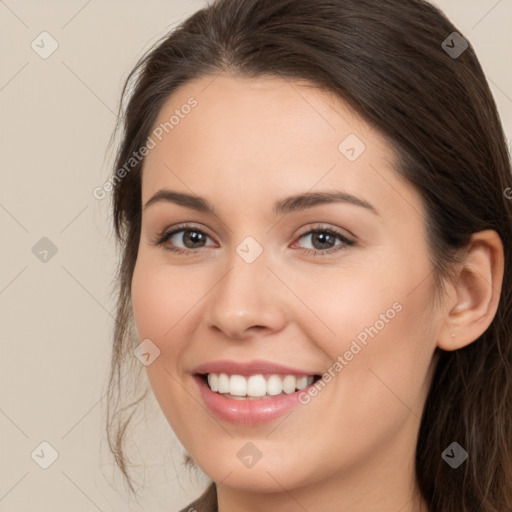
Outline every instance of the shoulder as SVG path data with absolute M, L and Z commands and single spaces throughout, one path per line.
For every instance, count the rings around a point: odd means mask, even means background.
M 214 482 L 212 482 L 200 497 L 183 509 L 178 512 L 218 512 L 217 503 L 217 499 L 216 486 Z

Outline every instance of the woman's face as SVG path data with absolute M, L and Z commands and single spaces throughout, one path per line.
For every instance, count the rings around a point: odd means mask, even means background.
M 187 83 L 170 98 L 160 112 L 145 161 L 142 182 L 142 229 L 132 285 L 133 312 L 139 337 L 152 347 L 146 370 L 155 395 L 165 415 L 186 450 L 211 479 L 233 488 L 263 492 L 345 481 L 361 490 L 373 488 L 376 480 L 393 488 L 412 476 L 417 431 L 432 372 L 432 356 L 441 319 L 434 305 L 434 282 L 426 244 L 425 221 L 419 195 L 395 174 L 391 150 L 379 133 L 357 116 L 340 99 L 302 83 L 266 78 L 251 80 L 222 75 Z M 237 400 L 210 390 L 197 372 L 226 373 L 233 393 L 242 395 L 248 382 L 252 394 L 279 392 L 279 382 L 291 393 L 257 400 Z M 287 375 L 325 375 L 331 376 L 300 391 L 290 391 L 306 384 Z M 201 197 L 215 212 L 194 206 L 197 200 L 179 201 L 170 192 Z M 322 200 L 317 194 L 340 194 L 337 200 Z M 158 245 L 161 235 L 182 229 Z M 243 366 L 256 360 L 264 366 Z

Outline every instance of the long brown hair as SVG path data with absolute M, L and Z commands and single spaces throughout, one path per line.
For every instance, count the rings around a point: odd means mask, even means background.
M 288 80 L 301 79 L 338 95 L 386 138 L 396 154 L 396 172 L 420 193 L 427 212 L 428 245 L 439 292 L 445 277 L 449 277 L 456 251 L 466 246 L 473 233 L 491 228 L 500 235 L 505 251 L 505 275 L 498 309 L 491 325 L 479 339 L 462 349 L 448 352 L 437 349 L 439 359 L 422 417 L 416 452 L 416 475 L 421 493 L 433 512 L 501 512 L 512 509 L 512 201 L 505 196 L 512 185 L 510 158 L 496 106 L 473 47 L 439 9 L 422 0 L 219 0 L 192 15 L 144 55 L 126 80 L 120 105 L 122 136 L 117 153 L 114 174 L 146 143 L 161 107 L 175 89 L 193 79 L 225 72 L 242 77 L 278 76 Z M 123 448 L 126 430 L 136 406 L 147 395 L 148 389 L 134 402 L 122 405 L 129 395 L 122 381 L 141 374 L 132 352 L 135 344 L 130 296 L 131 280 L 137 256 L 141 217 L 141 160 L 120 178 L 118 173 L 113 193 L 113 218 L 116 235 L 122 251 L 118 271 L 118 300 L 108 398 L 107 428 L 109 444 L 119 466 L 133 491 Z M 469 453 L 468 461 L 454 471 L 441 457 L 442 452 L 455 440 Z

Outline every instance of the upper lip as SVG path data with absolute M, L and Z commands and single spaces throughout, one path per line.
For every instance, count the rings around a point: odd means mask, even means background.
M 255 360 L 244 362 L 229 360 L 218 360 L 202 364 L 193 369 L 192 374 L 225 373 L 231 375 L 237 375 L 248 376 L 258 374 L 287 374 L 301 376 L 310 376 L 319 375 L 319 373 L 313 371 L 294 368 L 274 362 L 261 360 Z

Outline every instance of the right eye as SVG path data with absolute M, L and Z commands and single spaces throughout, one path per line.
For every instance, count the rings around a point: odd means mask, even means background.
M 187 225 L 167 231 L 160 235 L 155 245 L 161 245 L 165 249 L 178 254 L 183 254 L 205 247 L 204 243 L 206 239 L 210 238 L 208 234 L 194 226 Z M 183 245 L 182 247 L 177 245 L 180 240 Z

